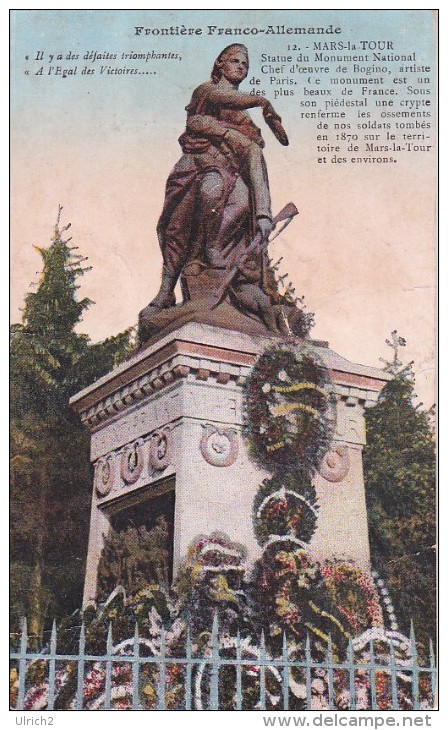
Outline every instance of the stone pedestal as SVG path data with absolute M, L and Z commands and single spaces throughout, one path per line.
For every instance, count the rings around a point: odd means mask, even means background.
M 265 474 L 250 461 L 242 436 L 242 386 L 260 352 L 279 339 L 273 336 L 251 335 L 203 324 L 189 322 L 147 346 L 113 371 L 72 398 L 72 404 L 91 431 L 91 457 L 95 470 L 84 603 L 95 597 L 97 568 L 104 538 L 115 515 L 133 505 L 141 505 L 150 510 L 152 502 L 158 495 L 174 490 L 174 526 L 173 569 L 175 573 L 191 542 L 197 535 L 220 531 L 246 546 L 251 564 L 260 556 L 261 549 L 255 540 L 252 523 L 253 499 Z M 370 565 L 362 461 L 362 449 L 365 442 L 363 408 L 374 403 L 387 378 L 381 370 L 350 363 L 323 345 L 314 343 L 316 351 L 327 367 L 337 396 L 337 424 L 333 448 L 324 460 L 315 482 L 320 508 L 317 529 L 310 546 L 313 557 L 321 559 L 333 556 L 352 558 L 362 567 Z

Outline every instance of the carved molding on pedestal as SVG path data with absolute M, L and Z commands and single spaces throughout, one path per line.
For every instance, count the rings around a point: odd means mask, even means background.
M 110 454 L 105 457 L 100 459 L 96 462 L 95 469 L 94 483 L 97 494 L 101 497 L 107 496 L 111 490 L 114 480 L 114 459 L 112 454 Z
M 170 362 L 121 389 L 104 399 L 99 400 L 95 405 L 80 413 L 82 422 L 94 429 L 100 424 L 149 395 L 157 393 L 167 388 L 177 381 L 191 377 L 192 379 L 204 382 L 210 380 L 222 387 L 226 387 L 231 381 L 239 385 L 243 384 L 249 371 L 247 366 L 228 365 L 228 369 L 219 363 L 210 361 L 210 368 L 203 368 L 203 358 L 194 359 L 189 356 L 189 365 L 180 364 L 174 359 Z
M 149 448 L 149 466 L 156 471 L 161 471 L 165 469 L 171 464 L 173 456 L 173 437 L 170 425 L 154 432 L 151 437 Z
M 203 432 L 200 443 L 200 449 L 203 457 L 210 465 L 214 466 L 223 467 L 232 465 L 237 459 L 239 449 L 237 431 L 232 428 L 219 428 L 211 424 L 202 424 Z
M 334 483 L 342 481 L 348 474 L 350 466 L 349 452 L 346 446 L 341 444 L 334 444 L 327 452 L 323 458 L 319 468 L 319 472 L 322 477 L 328 481 Z
M 120 473 L 122 478 L 126 484 L 133 484 L 138 480 L 142 472 L 144 463 L 142 442 L 139 440 L 125 447 L 121 454 L 120 469 Z
M 248 349 L 244 349 L 241 334 L 223 330 L 215 331 L 210 327 L 192 323 L 183 329 L 182 338 L 160 343 L 136 353 L 134 357 L 119 366 L 111 373 L 72 398 L 71 403 L 82 419 L 93 431 L 101 428 L 104 423 L 119 416 L 122 411 L 134 408 L 140 401 L 175 387 L 182 380 L 199 383 L 206 382 L 223 388 L 243 385 L 257 357 L 252 337 L 247 339 Z M 334 384 L 335 392 L 350 405 L 353 399 L 363 407 L 372 405 L 388 377 L 379 370 L 349 363 L 335 353 L 316 343 Z M 204 337 L 210 335 L 212 342 L 196 341 L 198 325 Z
M 122 490 L 134 485 L 141 486 L 143 477 L 147 480 L 155 477 L 154 472 L 161 472 L 173 465 L 174 457 L 173 425 L 168 425 L 144 437 L 133 440 L 120 449 L 111 451 L 97 460 L 94 466 L 94 487 L 99 498 L 115 499 Z

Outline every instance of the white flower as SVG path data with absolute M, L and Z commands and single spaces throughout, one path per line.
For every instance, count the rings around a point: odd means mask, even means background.
M 357 689 L 356 698 L 356 710 L 364 710 L 368 709 L 369 703 L 368 698 L 367 687 L 361 687 Z
M 350 694 L 347 690 L 343 690 L 345 691 L 342 691 L 339 697 L 337 704 L 338 709 L 348 709 L 350 706 Z
M 377 584 L 379 587 L 383 587 L 384 586 L 384 582 L 381 578 L 380 580 L 378 580 Z
M 281 370 L 278 374 L 278 379 L 282 381 L 284 381 L 288 380 L 288 376 L 285 370 Z
M 271 385 L 269 383 L 265 383 L 262 387 L 262 391 L 265 393 L 269 393 L 271 389 Z
M 312 696 L 311 701 L 311 710 L 317 711 L 322 710 L 328 710 L 329 706 L 326 700 L 320 695 L 316 695 L 318 696 Z
M 391 597 L 388 597 L 384 598 L 384 603 L 388 605 L 392 603 L 391 599 L 389 598 Z
M 311 684 L 311 688 L 318 694 L 323 694 L 325 690 L 325 686 L 324 682 L 320 679 L 314 679 Z

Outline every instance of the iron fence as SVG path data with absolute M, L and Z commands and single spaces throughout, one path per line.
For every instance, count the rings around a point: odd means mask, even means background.
M 136 624 L 134 637 L 114 646 L 111 625 L 108 630 L 105 655 L 86 652 L 86 630 L 81 625 L 77 653 L 58 653 L 56 624 L 52 629 L 49 645 L 40 652 L 28 650 L 29 638 L 24 620 L 19 646 L 10 653 L 13 676 L 12 710 L 36 709 L 52 711 L 59 708 L 58 699 L 69 674 L 73 691 L 66 709 L 199 710 L 243 709 L 266 710 L 272 709 L 335 710 L 408 710 L 435 709 L 437 672 L 432 644 L 429 649 L 429 660 L 425 666 L 420 663 L 412 627 L 407 644 L 407 655 L 400 654 L 391 631 L 387 640 L 387 652 L 378 657 L 374 635 L 365 645 L 364 652 L 357 651 L 357 640 L 349 640 L 344 660 L 339 662 L 329 637 L 325 654 L 315 659 L 308 635 L 299 659 L 292 659 L 286 635 L 279 656 L 268 655 L 263 632 L 257 645 L 250 644 L 237 633 L 234 637 L 219 634 L 216 616 L 210 637 L 200 653 L 187 630 L 182 655 L 172 655 L 163 628 L 157 639 L 140 637 Z M 30 670 L 40 666 L 40 680 L 30 677 Z M 173 692 L 173 673 L 176 677 Z

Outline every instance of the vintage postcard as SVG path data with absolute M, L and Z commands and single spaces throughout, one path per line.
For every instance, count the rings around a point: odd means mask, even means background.
M 12 710 L 87 710 L 427 711 L 437 706 L 435 415 L 437 132 L 437 61 L 438 15 L 437 10 L 47 10 L 11 10 L 11 654 L 10 699 Z

